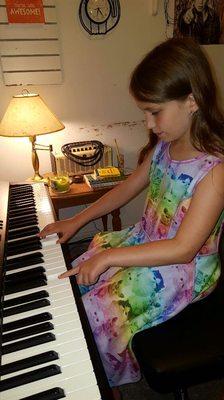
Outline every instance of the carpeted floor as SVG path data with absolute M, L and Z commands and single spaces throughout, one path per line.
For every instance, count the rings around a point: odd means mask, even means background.
M 144 378 L 137 383 L 124 385 L 120 388 L 122 394 L 123 400 L 174 400 L 173 394 L 160 394 L 150 389 L 147 383 Z M 224 378 L 223 380 L 210 382 L 205 384 L 196 386 L 189 389 L 189 400 L 224 400 Z M 86 251 L 89 244 L 90 240 L 86 240 L 75 243 L 69 245 L 69 252 L 72 259 L 77 257 L 85 251 Z
M 161 394 L 157 393 L 150 389 L 143 378 L 140 382 L 132 384 L 124 385 L 119 388 L 122 394 L 123 400 L 174 400 L 173 394 Z M 224 379 L 219 381 L 215 381 L 193 387 L 193 388 L 189 389 L 189 400 L 224 400 Z

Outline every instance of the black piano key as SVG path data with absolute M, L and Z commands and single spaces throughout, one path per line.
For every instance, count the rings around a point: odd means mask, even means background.
M 24 193 L 18 196 L 19 195 L 15 196 L 14 195 L 10 196 L 10 205 L 11 203 L 11 202 L 20 201 L 22 201 L 24 198 L 24 200 L 28 200 L 34 198 L 34 194 L 31 192 L 29 193 L 25 193 L 24 195 Z
M 46 391 L 35 394 L 21 399 L 19 400 L 57 400 L 66 397 L 63 389 L 59 387 L 57 387 Z
M 17 211 L 22 211 L 22 214 L 29 214 L 29 211 L 34 211 L 36 207 L 35 201 L 31 199 L 32 200 L 22 201 L 16 201 L 12 203 L 9 204 L 10 217 L 12 217 L 14 214 L 20 216 L 21 214 Z M 27 210 L 28 212 L 26 212 Z
M 53 376 L 61 373 L 61 371 L 60 367 L 54 364 L 49 366 L 37 369 L 33 371 L 18 375 L 14 377 L 3 380 L 0 383 L 0 392 L 14 388 L 23 385 Z
M 10 200 L 12 199 L 14 200 L 18 198 L 28 197 L 33 195 L 33 190 L 14 190 L 14 188 L 10 187 Z
M 29 207 L 25 208 L 21 208 L 17 210 L 13 210 L 9 211 L 8 215 L 10 219 L 13 219 L 19 217 L 19 218 L 24 217 L 31 217 L 32 214 L 35 213 L 35 208 L 33 207 Z
M 34 204 L 33 210 L 28 210 L 28 211 L 27 215 L 21 214 L 18 213 L 18 214 L 14 216 L 12 215 L 8 215 L 8 218 L 10 222 L 17 221 L 21 221 L 23 219 L 30 219 L 34 217 L 35 219 L 35 215 L 37 218 L 37 211 L 34 209 L 36 208 Z M 10 209 L 10 206 L 9 207 Z
M 35 196 L 34 195 L 33 191 L 28 191 L 24 190 L 18 191 L 11 191 L 10 189 L 10 197 L 9 195 L 10 201 L 14 201 L 25 198 L 28 199 L 33 197 L 31 196 Z
M 33 188 L 30 184 L 30 187 L 24 188 L 20 188 L 22 189 L 15 187 L 14 183 L 13 186 L 10 186 L 10 194 L 11 194 L 10 198 L 18 197 L 18 196 L 20 193 L 24 195 L 22 196 L 29 196 L 31 195 L 32 197 L 33 192 Z
M 8 214 L 10 218 L 18 216 L 27 215 L 32 214 L 30 213 L 35 212 L 35 208 L 30 206 L 31 207 L 29 207 L 22 209 L 10 211 L 10 209 Z
M 23 268 L 28 266 L 35 265 L 40 263 L 44 263 L 44 261 L 43 254 L 40 252 L 36 252 L 31 254 L 15 257 L 17 258 L 10 259 L 6 261 L 6 265 L 5 267 L 6 271 L 8 271 L 19 268 Z
M 13 184 L 13 186 L 10 185 L 10 194 L 11 194 L 10 198 L 13 197 L 18 197 L 18 194 L 21 193 L 25 196 L 32 195 L 33 193 L 33 187 L 31 185 L 27 186 L 27 185 L 29 184 L 23 184 L 26 185 L 26 187 L 22 188 L 24 187 L 20 188 L 16 187 L 16 185 L 20 185 L 19 186 L 22 184 Z
M 28 198 L 31 196 L 32 197 L 34 193 L 33 194 L 33 190 L 11 190 L 10 188 L 10 197 L 9 195 L 10 201 L 15 201 L 17 199 L 25 197 Z
M 39 365 L 59 359 L 59 357 L 58 353 L 52 350 L 44 353 L 41 353 L 37 355 L 22 359 L 0 366 L 0 376 L 6 375 L 24 369 L 31 368 L 35 366 Z
M 19 319 L 15 321 L 7 323 L 3 323 L 2 330 L 3 332 L 7 332 L 13 330 L 22 328 L 26 326 L 35 325 L 33 324 L 43 323 L 41 322 L 52 320 L 53 317 L 52 316 L 49 312 L 45 312 L 30 317 Z
M 33 209 L 31 210 L 30 211 L 30 215 L 32 211 L 32 213 L 37 211 L 34 209 L 36 208 L 35 204 L 27 207 L 31 207 Z M 9 205 L 9 212 L 10 210 L 10 203 Z M 20 214 L 18 214 L 18 217 L 20 217 Z M 11 219 L 11 216 L 10 217 Z
M 33 190 L 32 186 L 28 183 L 15 183 L 12 185 L 10 185 L 10 191 L 12 192 L 16 192 L 22 190 L 33 191 Z
M 33 237 L 31 237 L 19 239 L 14 241 L 8 242 L 7 248 L 7 252 L 8 254 L 8 250 L 12 248 L 16 248 L 21 247 L 21 248 L 32 245 L 34 243 L 39 243 L 41 239 L 36 236 Z
M 37 277 L 43 277 L 43 275 L 46 271 L 44 267 L 40 266 L 39 266 L 32 268 L 25 271 L 17 272 L 9 274 L 5 276 L 5 283 L 9 282 L 13 282 L 17 283 L 20 281 L 27 280 L 31 280 L 36 278 Z
M 16 196 L 12 195 L 10 197 L 9 201 L 9 205 L 12 206 L 15 204 L 23 202 L 32 201 L 34 198 L 35 197 L 33 193 L 26 194 L 22 194 L 21 192 L 21 194 Z
M 9 206 L 10 204 L 10 208 L 11 210 L 11 206 L 12 208 L 14 204 L 22 204 L 20 205 L 24 204 L 25 206 L 25 204 L 30 202 L 34 202 L 34 198 L 32 194 L 27 196 L 23 195 L 14 197 L 11 198 L 10 196 Z
M 13 256 L 18 254 L 25 253 L 37 250 L 40 250 L 42 247 L 41 243 L 34 243 L 27 247 L 21 248 L 16 248 L 8 249 L 7 254 L 7 256 Z
M 13 193 L 18 193 L 23 191 L 27 191 L 28 192 L 33 191 L 33 187 L 28 183 L 12 183 L 14 184 L 10 185 L 10 192 Z
M 41 257 L 37 257 L 32 259 L 32 254 L 28 254 L 29 260 L 24 260 L 23 262 L 17 263 L 15 260 L 17 260 L 17 258 L 12 259 L 9 261 L 13 260 L 15 261 L 5 269 L 7 270 L 5 271 L 11 271 L 24 268 L 28 268 L 34 265 L 40 264 L 44 264 L 44 259 Z
M 19 195 L 18 193 L 16 194 L 11 194 L 10 197 L 10 202 L 9 200 L 10 206 L 12 202 L 13 203 L 17 201 L 22 201 L 23 199 L 27 201 L 32 199 L 34 195 L 33 193 L 22 193 L 22 191 Z
M 8 242 L 7 256 L 14 256 L 29 252 L 42 249 L 42 245 L 40 241 L 38 240 L 31 240 L 30 243 L 25 242 L 24 244 L 20 243 L 17 245 L 18 244 L 13 244 L 11 245 L 12 242 Z
M 18 206 L 16 205 L 20 205 L 24 204 L 24 205 L 35 202 L 35 198 L 34 194 L 30 193 L 32 194 L 24 195 L 26 194 L 22 194 L 18 196 L 10 196 L 9 201 L 9 209 L 13 209 L 14 208 Z
M 11 202 L 9 206 L 10 212 L 13 213 L 15 211 L 20 210 L 24 210 L 29 209 L 35 207 L 35 201 L 31 199 L 30 200 L 18 201 Z
M 45 290 L 41 290 L 34 293 L 32 293 L 18 297 L 3 301 L 3 309 L 7 309 L 6 308 L 15 306 L 19 304 L 27 303 L 36 300 L 40 300 L 40 299 L 49 297 L 49 293 Z
M 2 348 L 2 355 L 7 354 L 25 349 L 46 343 L 56 340 L 55 335 L 49 332 L 44 334 L 35 336 L 31 338 L 18 341 L 19 342 L 14 342 L 7 345 L 3 345 Z
M 6 317 L 13 315 L 19 314 L 25 312 L 41 308 L 45 307 L 50 305 L 50 301 L 47 299 L 40 299 L 42 300 L 32 301 L 34 302 L 27 303 L 20 305 L 8 308 L 4 310 L 3 311 L 3 318 Z
M 17 230 L 9 231 L 8 234 L 8 240 L 12 240 L 18 238 L 30 236 L 32 236 L 36 235 L 39 231 L 39 229 L 37 225 L 36 226 L 26 227 L 24 229 L 24 227 Z
M 23 291 L 41 287 L 47 285 L 47 279 L 48 278 L 45 277 L 41 278 L 31 281 L 30 280 L 26 282 L 24 281 L 20 282 L 17 284 L 16 284 L 13 282 L 9 282 L 5 284 L 5 290 L 4 288 L 5 295 L 7 295 L 20 292 Z
M 32 193 L 27 193 L 17 196 L 11 195 L 9 200 L 10 206 L 11 204 L 12 203 L 18 201 L 23 201 L 23 199 L 26 200 L 32 199 L 34 198 L 34 194 L 31 192 Z
M 29 212 L 31 212 L 35 211 L 35 206 L 33 205 L 27 205 L 29 206 L 24 205 L 23 207 L 19 208 L 10 208 L 9 206 L 9 210 L 8 215 L 11 217 L 24 215 L 28 215 Z
M 35 196 L 32 194 L 28 195 L 26 195 L 10 198 L 9 204 L 10 206 L 10 208 L 21 204 L 26 204 L 30 202 L 34 202 L 35 200 Z
M 19 218 L 13 219 L 9 219 L 9 229 L 16 229 L 22 227 L 31 226 L 37 224 L 38 222 L 37 217 L 35 212 L 27 217 Z
M 9 206 L 10 204 L 10 209 L 14 207 L 21 206 L 19 205 L 33 204 L 35 203 L 34 196 L 30 195 L 32 196 L 25 196 L 22 198 L 18 198 L 10 199 Z
M 34 209 L 31 213 L 31 211 L 27 214 L 29 215 L 19 215 L 12 217 L 14 216 L 8 216 L 9 224 L 9 228 L 11 229 L 15 229 L 15 227 L 11 227 L 11 225 L 16 225 L 24 221 L 27 223 L 31 223 L 33 221 L 37 220 L 37 213 Z
M 30 327 L 14 331 L 10 333 L 2 335 L 2 343 L 5 343 L 11 341 L 20 339 L 25 338 L 29 336 L 36 335 L 45 332 L 50 331 L 54 329 L 54 325 L 53 324 L 49 322 L 45 322 L 45 323 L 33 325 Z

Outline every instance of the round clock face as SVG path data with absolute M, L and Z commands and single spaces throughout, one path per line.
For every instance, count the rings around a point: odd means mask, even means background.
M 108 32 L 112 30 L 117 24 L 120 18 L 120 0 L 81 0 L 79 8 L 79 16 L 80 22 L 84 29 L 91 35 L 104 35 Z
M 94 22 L 99 24 L 104 22 L 109 18 L 111 10 L 111 8 L 110 4 L 108 0 L 88 0 L 86 4 L 86 12 L 89 18 Z

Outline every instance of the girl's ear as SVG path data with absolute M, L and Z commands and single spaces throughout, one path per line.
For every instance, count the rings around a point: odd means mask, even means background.
M 192 114 L 198 110 L 198 106 L 196 102 L 193 94 L 191 94 L 193 93 L 189 94 L 188 98 L 189 108 L 189 112 Z

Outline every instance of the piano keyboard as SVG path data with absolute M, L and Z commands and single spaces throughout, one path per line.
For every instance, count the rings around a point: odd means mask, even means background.
M 10 185 L 10 191 L 8 221 L 8 236 L 5 265 L 2 338 L 2 346 L 0 396 L 1 400 L 55 400 L 63 398 L 71 400 L 100 400 L 103 396 L 105 400 L 112 399 L 111 391 L 106 391 L 106 398 L 99 388 L 93 365 L 82 326 L 79 313 L 69 279 L 59 280 L 58 275 L 65 271 L 66 267 L 61 246 L 56 243 L 57 235 L 53 235 L 41 240 L 35 234 L 46 225 L 54 221 L 51 205 L 44 185 L 39 183 L 31 185 Z

